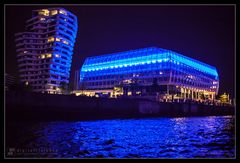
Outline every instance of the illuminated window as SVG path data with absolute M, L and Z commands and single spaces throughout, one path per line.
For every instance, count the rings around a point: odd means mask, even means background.
M 66 15 L 67 15 L 66 11 L 62 10 L 60 10 L 59 13 Z
M 137 91 L 136 94 L 139 95 L 141 94 L 141 91 Z
M 27 80 L 25 83 L 25 85 L 28 85 L 29 84 Z
M 29 52 L 28 51 L 24 51 L 25 54 Z
M 40 15 L 49 16 L 49 10 L 45 9 L 42 10 L 37 13 Z
M 58 12 L 57 10 L 53 10 L 52 12 L 51 10 L 51 15 L 55 15 L 59 13 Z
M 67 21 L 67 19 L 64 19 L 64 21 Z
M 43 54 L 41 54 L 41 58 L 44 59 L 45 57 L 45 55 Z
M 68 45 L 69 43 L 65 40 L 63 40 L 63 43 Z
M 44 21 L 46 19 L 44 18 L 40 18 L 41 21 Z
M 49 37 L 48 40 L 48 42 L 53 42 L 54 41 L 54 37 Z
M 61 56 L 59 54 L 55 54 L 55 57 L 59 58 Z
M 52 56 L 52 54 L 46 54 L 46 58 L 51 58 Z
M 60 38 L 56 38 L 56 41 L 60 41 Z

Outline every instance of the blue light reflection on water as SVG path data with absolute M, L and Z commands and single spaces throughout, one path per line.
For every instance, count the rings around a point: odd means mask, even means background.
M 45 157 L 90 158 L 102 157 L 107 158 L 111 157 L 114 158 L 184 158 L 225 158 L 234 157 L 235 155 L 234 118 L 231 116 L 213 116 L 209 117 L 170 118 L 131 119 L 102 120 L 92 121 L 70 122 L 49 122 L 39 123 L 32 126 L 25 126 L 25 129 L 22 129 L 18 137 L 17 146 L 25 148 L 37 147 L 38 148 L 49 148 L 56 149 L 57 153 L 52 155 L 48 155 Z

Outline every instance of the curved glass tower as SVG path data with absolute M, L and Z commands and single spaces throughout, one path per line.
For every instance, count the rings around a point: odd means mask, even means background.
M 15 39 L 17 50 L 17 56 L 20 75 L 21 81 L 32 86 L 33 91 L 37 92 L 50 93 L 61 93 L 61 86 L 69 83 L 70 71 L 72 59 L 73 49 L 78 28 L 77 17 L 73 14 L 65 9 L 61 8 L 50 8 L 37 10 L 32 11 L 32 18 L 26 21 L 26 32 L 23 32 L 15 34 L 16 39 Z
M 207 64 L 172 51 L 155 47 L 150 47 L 148 48 L 140 49 L 123 52 L 104 55 L 86 58 L 80 72 L 80 85 L 86 90 L 96 90 L 95 92 L 102 90 L 114 90 L 114 87 L 121 85 L 125 85 L 134 83 L 139 87 L 141 87 L 140 94 L 144 94 L 143 90 L 154 83 L 160 86 L 159 94 L 173 94 L 179 98 L 199 99 L 202 94 L 210 98 L 208 99 L 214 99 L 214 96 L 217 94 L 219 85 L 219 77 L 216 68 Z

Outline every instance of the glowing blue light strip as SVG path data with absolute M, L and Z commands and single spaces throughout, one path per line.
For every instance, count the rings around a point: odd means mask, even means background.
M 145 51 L 144 49 L 145 54 L 144 54 L 142 49 L 138 50 L 138 53 L 133 53 L 128 51 L 120 54 L 126 55 L 129 54 L 129 58 L 120 59 L 116 59 L 119 55 L 119 54 L 105 55 L 106 56 L 86 58 L 84 65 L 82 67 L 81 72 L 89 72 L 100 71 L 110 69 L 118 69 L 124 67 L 128 67 L 147 64 L 154 64 L 156 63 L 161 64 L 161 62 L 165 62 L 170 61 L 179 64 L 184 64 L 194 68 L 198 70 L 215 76 L 218 77 L 218 74 L 215 68 L 211 66 L 196 60 L 189 58 L 177 53 L 171 51 L 158 48 L 155 48 L 155 49 L 154 53 L 150 53 Z
M 139 57 L 126 59 L 111 61 L 113 62 L 108 62 L 96 64 L 92 64 L 83 66 L 82 71 L 88 72 L 89 71 L 95 71 L 107 69 L 119 68 L 124 67 L 135 66 L 139 65 L 150 64 L 158 62 L 158 63 L 165 62 L 166 62 L 170 59 L 168 58 L 156 58 L 150 59 L 151 56 L 147 58 Z M 153 55 L 152 57 L 154 57 Z
M 202 64 L 195 60 L 195 61 L 192 59 L 190 59 L 184 56 L 180 56 L 182 55 L 172 53 L 171 56 L 174 61 L 180 62 L 192 67 L 200 71 L 208 73 L 215 76 L 218 76 L 218 74 L 215 68 L 211 68 L 203 63 Z

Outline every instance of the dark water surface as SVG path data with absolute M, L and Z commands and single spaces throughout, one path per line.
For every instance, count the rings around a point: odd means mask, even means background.
M 231 158 L 235 157 L 235 116 L 210 116 L 208 117 L 167 118 L 130 119 L 103 120 L 71 122 L 65 122 L 61 121 L 55 122 L 46 122 L 31 124 L 27 123 L 7 124 L 6 147 L 6 157 L 25 157 L 78 158 Z

